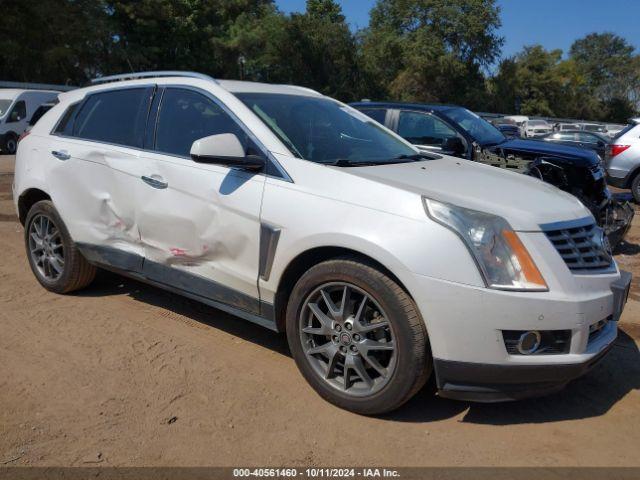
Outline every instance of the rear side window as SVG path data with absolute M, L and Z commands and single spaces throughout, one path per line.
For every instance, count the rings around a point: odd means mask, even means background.
M 156 133 L 156 151 L 180 156 L 189 157 L 191 147 L 194 141 L 212 135 L 227 133 L 234 133 L 247 149 L 248 138 L 240 127 L 222 108 L 206 96 L 190 90 L 175 88 L 168 88 L 162 98 Z
M 73 136 L 79 138 L 126 146 L 142 147 L 144 132 L 148 111 L 151 92 L 149 88 L 137 88 L 135 89 L 124 89 L 98 93 L 90 95 L 84 103 L 74 122 L 73 129 Z
M 366 109 L 360 109 L 360 111 L 368 116 L 377 122 L 383 125 L 385 124 L 386 109 L 375 108 L 368 108 Z

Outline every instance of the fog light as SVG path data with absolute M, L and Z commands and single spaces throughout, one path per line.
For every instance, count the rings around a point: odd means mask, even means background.
M 518 340 L 517 347 L 518 352 L 524 355 L 529 355 L 535 353 L 541 345 L 541 341 L 542 337 L 539 331 L 527 331 L 520 336 Z

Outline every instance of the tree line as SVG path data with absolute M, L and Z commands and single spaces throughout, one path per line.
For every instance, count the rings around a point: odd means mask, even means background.
M 476 110 L 622 122 L 636 113 L 640 91 L 640 58 L 631 44 L 613 33 L 593 33 L 575 41 L 568 52 L 546 50 L 539 45 L 528 46 L 512 57 L 500 59 L 504 40 L 499 34 L 500 10 L 495 0 L 378 0 L 370 12 L 369 27 L 354 32 L 350 28 L 339 5 L 333 0 L 307 0 L 305 13 L 283 14 L 271 0 L 2 0 L 3 20 L 0 24 L 0 80 L 80 85 L 99 75 L 146 70 L 192 70 L 218 77 L 304 85 L 345 101 L 367 98 L 404 101 L 457 103 Z

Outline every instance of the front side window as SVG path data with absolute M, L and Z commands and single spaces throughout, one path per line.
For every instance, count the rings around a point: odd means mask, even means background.
M 401 111 L 399 116 L 398 129 L 398 134 L 410 142 L 417 145 L 435 146 L 442 147 L 446 139 L 457 137 L 457 132 L 441 120 L 432 115 L 419 112 L 405 111 Z
M 464 108 L 460 107 L 452 107 L 442 111 L 442 113 L 453 122 L 458 125 L 464 130 L 477 142 L 483 146 L 495 145 L 503 142 L 507 139 L 499 130 L 490 123 L 479 116 Z
M 168 88 L 163 95 L 157 124 L 155 149 L 160 152 L 180 156 L 189 157 L 192 144 L 198 139 L 217 134 L 234 133 L 246 149 L 248 140 L 243 130 L 220 106 L 202 94 L 189 90 L 177 88 Z
M 148 110 L 150 95 L 150 88 L 135 88 L 133 89 L 123 89 L 97 93 L 89 96 L 75 119 L 73 127 L 73 136 L 84 139 L 98 141 L 126 146 L 141 147 Z
M 23 120 L 26 116 L 26 105 L 25 101 L 18 101 L 13 108 L 10 113 L 8 118 L 7 123 L 16 122 Z
M 236 96 L 256 114 L 290 150 L 298 158 L 326 164 L 345 162 L 352 164 L 380 164 L 396 161 L 417 154 L 416 150 L 406 144 L 399 138 L 386 130 L 366 115 L 329 98 L 298 95 L 265 93 L 237 93 Z

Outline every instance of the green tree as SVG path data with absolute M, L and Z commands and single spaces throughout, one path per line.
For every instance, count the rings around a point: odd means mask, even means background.
M 0 78 L 4 80 L 69 84 L 82 84 L 89 78 L 105 70 L 114 56 L 113 27 L 105 2 L 101 0 L 50 0 L 41 2 L 34 0 L 3 0 L 1 4 L 2 18 L 0 25 Z
M 487 105 L 483 70 L 493 63 L 498 56 L 503 40 L 496 32 L 500 25 L 499 10 L 494 0 L 379 0 L 372 10 L 369 28 L 361 36 L 364 71 L 375 80 L 372 96 L 387 97 L 402 100 L 459 102 L 474 108 L 481 108 Z
M 634 49 L 626 40 L 612 33 L 592 33 L 574 42 L 569 51 L 569 58 L 574 61 L 579 71 L 584 77 L 586 81 L 585 87 L 590 95 L 601 103 L 600 118 L 624 121 L 636 110 L 638 94 L 640 90 L 640 71 Z

